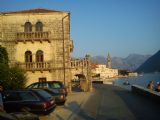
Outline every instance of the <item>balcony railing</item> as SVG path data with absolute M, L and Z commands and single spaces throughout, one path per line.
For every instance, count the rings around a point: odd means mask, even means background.
M 17 63 L 17 65 L 26 70 L 32 70 L 30 71 L 41 70 L 39 71 L 46 70 L 51 70 L 52 65 L 51 67 L 51 62 L 28 62 L 24 63 Z
M 20 41 L 33 41 L 34 42 L 36 40 L 41 41 L 45 40 L 49 41 L 50 37 L 49 39 L 50 35 L 50 32 L 18 32 L 17 35 L 17 42 Z

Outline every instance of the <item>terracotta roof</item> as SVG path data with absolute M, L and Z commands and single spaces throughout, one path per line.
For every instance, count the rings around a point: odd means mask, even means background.
M 4 14 L 8 14 L 21 13 L 45 13 L 58 12 L 64 12 L 62 11 L 54 10 L 50 9 L 38 8 L 36 9 L 23 10 L 17 11 L 3 12 L 0 13 Z
M 91 67 L 93 69 L 94 69 L 98 68 L 98 64 L 93 64 L 92 62 Z

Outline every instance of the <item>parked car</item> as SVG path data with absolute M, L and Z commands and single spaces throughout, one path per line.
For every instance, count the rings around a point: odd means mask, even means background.
M 51 90 L 55 93 L 63 93 L 66 97 L 68 93 L 66 88 L 61 81 L 47 81 L 43 82 L 37 82 L 33 83 L 26 88 L 47 88 Z
M 0 120 L 39 120 L 39 117 L 37 115 L 27 112 L 20 112 L 12 113 L 0 112 Z
M 24 89 L 26 90 L 13 90 L 5 91 L 3 92 L 3 96 L 4 110 L 7 112 L 13 112 L 26 111 L 34 113 L 38 113 L 47 114 L 54 110 L 55 106 L 56 106 L 54 96 L 53 98 L 50 94 L 43 90 L 39 89 L 34 89 L 30 90 Z
M 47 81 L 45 82 L 39 82 L 33 83 L 27 87 L 28 89 L 39 88 L 43 89 L 50 94 L 55 97 L 56 104 L 64 104 L 66 100 L 67 92 L 67 91 L 64 86 L 62 82 L 58 81 Z
M 66 100 L 66 96 L 64 94 L 60 93 L 55 93 L 51 90 L 47 88 L 42 89 L 44 90 L 50 94 L 54 97 L 55 97 L 55 101 L 57 105 L 63 105 L 64 104 Z

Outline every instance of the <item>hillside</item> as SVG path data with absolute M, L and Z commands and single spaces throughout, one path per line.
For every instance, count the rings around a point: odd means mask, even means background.
M 115 68 L 122 69 L 135 70 L 151 56 L 149 55 L 144 55 L 134 54 L 130 54 L 129 56 L 125 58 L 117 57 L 113 57 L 112 60 L 112 67 Z M 106 64 L 106 58 L 103 56 L 94 56 L 93 58 L 92 56 L 92 61 L 93 63 Z
M 147 73 L 156 72 L 160 72 L 160 49 L 157 53 L 152 56 L 141 65 L 136 71 L 139 72 Z

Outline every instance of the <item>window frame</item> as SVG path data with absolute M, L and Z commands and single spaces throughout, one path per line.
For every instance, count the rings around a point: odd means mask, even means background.
M 31 22 L 26 22 L 24 25 L 24 32 L 32 32 L 32 26 Z
M 35 26 L 35 31 L 38 32 L 42 32 L 43 30 L 43 23 L 39 21 L 38 21 Z
M 42 50 L 38 50 L 36 53 L 36 62 L 44 62 L 44 52 Z
M 28 50 L 25 52 L 25 61 L 26 63 L 33 62 L 32 56 L 32 52 Z

